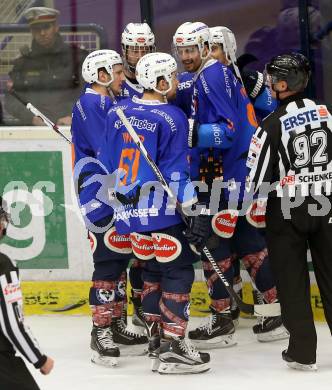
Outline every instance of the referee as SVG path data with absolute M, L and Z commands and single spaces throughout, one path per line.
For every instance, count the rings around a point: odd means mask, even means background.
M 261 199 L 263 188 L 267 197 L 266 224 L 266 235 L 271 265 L 275 277 L 282 313 L 283 322 L 290 334 L 288 349 L 282 352 L 282 356 L 289 367 L 304 370 L 317 370 L 316 361 L 317 338 L 310 301 L 310 283 L 307 259 L 307 246 L 310 250 L 316 279 L 320 290 L 326 318 L 329 327 L 332 332 L 332 217 L 331 207 L 332 163 L 332 117 L 326 106 L 306 98 L 304 92 L 310 76 L 310 68 L 308 60 L 299 53 L 274 57 L 266 67 L 266 76 L 272 90 L 279 102 L 279 107 L 263 121 L 252 138 L 247 163 L 250 172 L 247 181 L 247 190 L 258 194 Z M 270 187 L 267 195 L 266 186 Z
M 19 352 L 38 369 L 45 375 L 49 374 L 53 367 L 54 362 L 51 358 L 44 355 L 40 350 L 36 340 L 32 337 L 29 328 L 24 323 L 22 308 L 22 297 L 18 275 L 18 270 L 7 256 L 0 252 L 0 388 L 4 390 L 40 390 L 21 357 L 15 356 L 15 351 Z M 0 196 L 0 239 L 6 234 L 6 230 L 9 220 L 8 215 L 2 206 L 4 202 Z

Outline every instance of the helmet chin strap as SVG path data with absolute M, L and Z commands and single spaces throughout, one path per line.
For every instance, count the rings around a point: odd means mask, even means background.
M 169 86 L 170 87 L 165 90 L 160 90 L 156 88 L 153 88 L 154 91 L 162 95 L 165 102 L 167 102 L 167 96 L 166 96 L 168 92 L 172 89 L 172 80 L 170 80 L 169 82 L 168 80 Z
M 124 61 L 125 68 L 132 74 L 135 75 L 136 68 L 136 64 L 135 66 L 129 64 L 126 58 Z
M 98 84 L 106 88 L 107 91 L 113 102 L 115 101 L 115 96 L 111 88 L 111 85 L 114 80 L 113 75 L 111 75 L 111 77 L 110 81 L 106 82 L 102 82 L 99 80 L 97 80 L 97 84 Z
M 106 87 L 108 93 L 113 103 L 114 101 L 115 103 L 116 98 L 115 100 L 115 96 L 110 86 L 110 85 Z
M 111 80 L 105 83 L 98 80 L 96 81 L 97 83 L 98 84 L 107 88 L 110 86 L 113 81 L 114 81 L 112 76 L 111 75 Z

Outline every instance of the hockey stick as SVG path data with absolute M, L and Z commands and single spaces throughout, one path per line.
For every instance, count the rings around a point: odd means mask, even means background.
M 280 304 L 278 303 L 259 305 L 254 305 L 243 302 L 239 295 L 235 292 L 233 288 L 229 283 L 217 264 L 207 247 L 203 247 L 203 252 L 206 257 L 221 280 L 230 296 L 234 299 L 242 312 L 258 316 L 263 316 L 267 317 L 280 315 Z M 132 138 L 136 145 L 140 150 L 143 156 L 154 172 L 162 186 L 168 195 L 170 199 L 175 205 L 185 224 L 188 224 L 187 217 L 184 213 L 180 204 L 175 196 L 167 184 L 162 174 L 156 164 L 153 160 L 140 140 L 136 132 L 120 108 L 117 108 L 116 112 Z
M 85 305 L 88 301 L 87 299 L 84 299 L 80 300 L 76 303 L 69 304 L 59 308 L 52 309 L 46 308 L 45 311 L 52 312 L 63 312 L 73 310 L 77 308 L 79 308 Z
M 58 126 L 54 123 L 29 102 L 27 102 L 20 97 L 13 89 L 10 93 L 12 95 L 26 107 L 30 112 L 36 116 L 40 117 L 42 120 L 46 125 L 57 133 L 69 143 L 71 144 L 71 141 L 59 130 Z

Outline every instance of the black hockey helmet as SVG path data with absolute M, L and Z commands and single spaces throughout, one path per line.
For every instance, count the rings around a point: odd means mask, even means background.
M 266 72 L 271 78 L 272 85 L 273 84 L 279 81 L 286 81 L 288 86 L 288 91 L 300 92 L 304 90 L 308 82 L 311 73 L 310 66 L 308 59 L 303 55 L 299 53 L 292 53 L 290 54 L 279 55 L 275 57 L 267 64 L 265 68 Z

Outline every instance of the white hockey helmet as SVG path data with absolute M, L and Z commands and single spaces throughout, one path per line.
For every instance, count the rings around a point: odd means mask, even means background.
M 155 50 L 155 37 L 151 29 L 147 23 L 129 23 L 125 28 L 122 34 L 121 39 L 123 58 L 126 66 L 130 72 L 135 73 L 136 64 L 138 60 L 142 55 L 156 51 Z M 132 51 L 140 53 L 140 55 L 134 55 L 134 57 L 130 59 L 129 56 L 128 51 L 129 47 Z
M 210 31 L 210 45 L 217 44 L 221 44 L 223 48 L 223 50 L 228 60 L 231 61 L 230 53 L 230 49 L 235 56 L 237 50 L 237 46 L 235 36 L 233 32 L 228 28 L 224 26 L 217 26 L 209 29 Z M 225 41 L 225 34 L 227 34 L 227 41 Z
M 207 25 L 201 22 L 186 22 L 179 26 L 175 33 L 173 37 L 173 43 L 174 47 L 181 47 L 197 45 L 202 59 L 207 56 L 203 56 L 203 52 L 206 44 L 207 44 L 209 48 L 209 40 L 210 34 L 209 29 Z
M 174 58 L 170 54 L 164 53 L 156 52 L 147 54 L 140 59 L 137 64 L 136 69 L 136 78 L 139 83 L 144 89 L 149 90 L 153 90 L 164 95 L 171 90 L 172 86 L 172 75 L 177 69 L 177 64 Z M 165 91 L 161 91 L 157 89 L 157 81 L 160 76 L 164 77 L 169 84 L 169 88 Z
M 122 34 L 121 39 L 121 44 L 124 46 L 155 46 L 155 37 L 151 29 L 147 23 L 129 23 L 125 28 Z
M 112 50 L 97 50 L 90 53 L 85 59 L 82 66 L 82 76 L 85 81 L 90 84 L 95 83 L 108 87 L 112 83 L 114 79 L 113 74 L 113 66 L 118 64 L 122 64 L 122 60 L 120 55 L 116 51 Z M 98 80 L 98 70 L 104 67 L 110 75 L 111 79 L 108 83 L 104 83 Z

